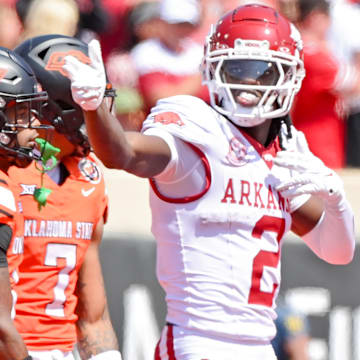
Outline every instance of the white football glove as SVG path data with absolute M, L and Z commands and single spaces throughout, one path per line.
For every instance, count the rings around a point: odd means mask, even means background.
M 102 102 L 104 96 L 106 85 L 106 78 L 104 66 L 102 59 L 100 44 L 97 40 L 93 39 L 88 46 L 89 57 L 91 61 L 90 65 L 83 63 L 71 55 L 65 57 L 65 65 L 63 65 L 63 69 L 67 72 L 71 81 L 71 90 L 74 101 L 83 109 L 87 111 L 92 110 L 96 110 Z
M 325 166 L 323 162 L 311 153 L 309 149 L 303 133 L 299 132 L 297 140 L 297 151 L 280 151 L 274 159 L 275 164 L 293 171 L 292 178 L 281 182 L 276 186 L 276 190 L 280 192 L 283 197 L 290 198 L 305 194 L 309 194 L 321 197 L 327 201 L 333 201 L 337 202 L 344 197 L 344 191 L 342 182 L 338 175 L 332 170 Z

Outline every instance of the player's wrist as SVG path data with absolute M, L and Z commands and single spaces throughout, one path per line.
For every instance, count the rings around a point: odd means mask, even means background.
M 90 360 L 122 360 L 122 357 L 120 352 L 116 350 L 110 350 L 98 354 L 91 357 Z

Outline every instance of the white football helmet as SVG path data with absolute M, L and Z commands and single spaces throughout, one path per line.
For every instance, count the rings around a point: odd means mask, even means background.
M 293 102 L 295 94 L 300 90 L 305 73 L 302 57 L 302 43 L 300 34 L 294 25 L 272 8 L 266 6 L 252 4 L 239 7 L 223 16 L 212 29 L 206 41 L 204 56 L 202 64 L 203 82 L 208 86 L 211 104 L 216 110 L 227 117 L 239 126 L 248 127 L 259 125 L 267 119 L 278 118 L 287 115 Z

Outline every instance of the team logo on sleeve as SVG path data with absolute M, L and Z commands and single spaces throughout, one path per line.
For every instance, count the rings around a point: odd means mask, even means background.
M 53 52 L 50 56 L 48 61 L 45 67 L 46 70 L 52 71 L 56 71 L 60 72 L 63 76 L 68 77 L 68 73 L 63 69 L 63 65 L 65 65 L 65 57 L 68 56 L 72 56 L 79 60 L 81 62 L 85 64 L 90 64 L 91 62 L 90 58 L 87 56 L 82 52 L 78 50 L 69 50 L 71 51 L 57 52 Z
M 238 139 L 234 137 L 230 140 L 229 147 L 229 151 L 226 157 L 229 162 L 233 165 L 238 166 L 242 166 L 246 164 L 247 163 L 247 159 L 246 154 L 247 156 L 247 150 L 245 145 Z
M 96 163 L 87 159 L 82 159 L 79 163 L 79 170 L 86 180 L 93 184 L 97 184 L 100 182 L 102 175 L 100 170 Z
M 179 115 L 173 112 L 164 112 L 154 116 L 154 123 L 160 123 L 164 125 L 168 125 L 173 124 L 179 126 L 183 126 L 184 124 Z

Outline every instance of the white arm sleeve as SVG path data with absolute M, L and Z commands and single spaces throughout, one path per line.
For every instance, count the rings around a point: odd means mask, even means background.
M 334 202 L 330 201 L 325 201 L 325 210 L 317 225 L 308 233 L 302 237 L 304 241 L 312 250 L 316 254 L 322 259 L 330 263 L 339 265 L 349 263 L 353 258 L 355 247 L 355 242 L 354 219 L 352 210 L 346 199 L 342 197 L 339 201 Z
M 165 169 L 155 177 L 157 187 L 163 195 L 174 198 L 190 196 L 200 193 L 206 185 L 206 177 L 204 165 L 198 154 L 193 151 L 184 141 L 163 130 L 156 128 L 152 128 L 145 130 L 144 135 L 160 136 L 168 145 L 171 152 L 171 160 Z

